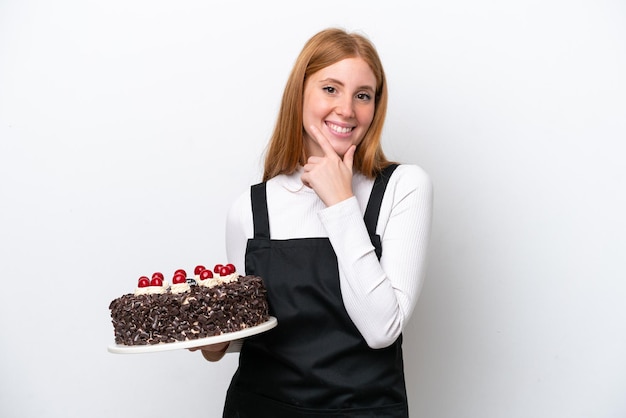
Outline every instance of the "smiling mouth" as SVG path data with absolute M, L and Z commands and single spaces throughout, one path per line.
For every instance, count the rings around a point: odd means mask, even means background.
M 327 122 L 327 126 L 333 131 L 340 134 L 346 134 L 351 132 L 354 128 L 355 127 L 343 127 Z

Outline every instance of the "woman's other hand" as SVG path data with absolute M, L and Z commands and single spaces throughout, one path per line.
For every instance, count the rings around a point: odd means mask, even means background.
M 230 343 L 231 342 L 220 343 L 192 348 L 189 349 L 189 351 L 194 352 L 200 350 L 205 359 L 209 361 L 214 362 L 220 360 L 224 355 Z

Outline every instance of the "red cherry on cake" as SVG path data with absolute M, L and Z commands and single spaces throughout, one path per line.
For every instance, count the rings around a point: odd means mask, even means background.
M 173 277 L 172 282 L 173 284 L 177 284 L 186 283 L 186 274 L 178 273 L 176 273 Z
M 138 281 L 138 287 L 142 288 L 144 287 L 148 287 L 150 284 L 150 280 L 149 278 L 145 276 L 141 276 Z
M 187 277 L 187 273 L 186 272 L 184 269 L 179 269 L 174 272 L 174 276 L 179 275 L 179 274 L 184 276 L 185 278 Z
M 219 272 L 220 276 L 226 276 L 230 274 L 231 274 L 231 270 L 226 266 L 222 266 Z
M 164 279 L 164 275 L 160 272 L 155 272 L 154 274 L 153 272 L 152 279 L 157 278 L 161 279 L 162 282 Z
M 203 271 L 207 269 L 204 266 L 200 265 L 199 265 L 194 268 L 194 275 L 198 275 Z
M 221 264 L 216 264 L 214 267 L 213 271 L 214 273 L 218 273 L 219 275 L 221 268 L 224 266 Z
M 163 286 L 163 279 L 160 277 L 156 276 L 156 278 L 153 274 L 153 277 L 150 282 L 150 286 L 156 286 L 160 287 Z
M 200 279 L 203 280 L 213 278 L 213 274 L 210 270 L 206 270 L 206 269 L 202 271 L 201 271 L 199 275 Z
M 227 267 L 229 271 L 229 274 L 235 273 L 236 269 L 234 265 L 230 263 L 228 265 L 227 263 L 225 267 Z

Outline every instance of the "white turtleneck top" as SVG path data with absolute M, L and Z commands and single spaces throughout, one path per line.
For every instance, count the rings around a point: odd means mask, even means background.
M 281 240 L 299 238 L 328 237 L 337 256 L 342 297 L 348 314 L 370 347 L 381 348 L 388 346 L 396 340 L 404 328 L 415 306 L 425 276 L 427 249 L 430 236 L 433 193 L 430 177 L 417 165 L 400 165 L 391 176 L 382 203 L 376 233 L 380 235 L 383 250 L 382 257 L 378 260 L 366 229 L 363 217 L 374 181 L 358 173 L 354 174 L 352 184 L 354 196 L 328 208 L 313 190 L 303 185 L 300 179 L 301 169 L 290 175 L 280 175 L 267 181 L 267 198 L 271 240 Z M 250 194 L 248 189 L 233 204 L 228 214 L 226 228 L 226 241 L 227 259 L 243 272 L 247 240 L 253 237 L 253 223 Z

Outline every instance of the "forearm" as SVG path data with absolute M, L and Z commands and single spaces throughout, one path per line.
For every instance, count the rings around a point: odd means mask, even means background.
M 397 296 L 378 260 L 355 202 L 346 201 L 340 204 L 341 208 L 333 206 L 334 216 L 323 220 L 327 227 L 329 238 L 337 256 L 340 273 L 340 286 L 345 307 L 355 325 L 369 345 L 376 348 L 386 346 L 395 340 L 401 331 L 403 321 Z
M 379 227 L 382 237 L 382 255 L 380 262 L 376 256 L 356 201 L 350 200 L 324 210 L 320 215 L 337 256 L 340 272 L 342 296 L 348 313 L 370 347 L 381 348 L 393 343 L 402 331 L 414 308 L 425 275 L 426 253 L 430 230 L 432 192 L 429 182 L 422 179 L 418 187 L 393 191 L 393 201 L 381 217 Z

